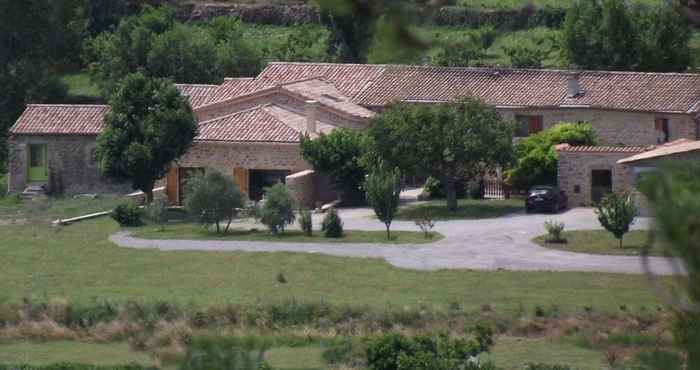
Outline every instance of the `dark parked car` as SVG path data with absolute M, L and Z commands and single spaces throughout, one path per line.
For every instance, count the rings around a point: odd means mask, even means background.
M 568 199 L 564 192 L 559 190 L 556 186 L 535 186 L 529 190 L 525 203 L 526 212 L 531 213 L 537 211 L 546 211 L 555 213 L 559 213 L 563 209 L 567 208 Z

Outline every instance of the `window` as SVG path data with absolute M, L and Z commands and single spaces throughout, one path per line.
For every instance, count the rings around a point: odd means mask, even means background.
M 536 116 L 516 115 L 515 119 L 518 124 L 517 131 L 515 135 L 517 137 L 526 137 L 533 134 L 537 133 L 543 130 L 543 121 L 542 116 Z
M 655 129 L 657 141 L 657 144 L 662 144 L 668 142 L 670 139 L 670 127 L 668 119 L 664 118 L 657 118 L 655 121 Z

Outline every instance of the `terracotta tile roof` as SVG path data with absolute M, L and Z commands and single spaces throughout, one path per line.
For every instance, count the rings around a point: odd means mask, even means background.
M 97 135 L 102 131 L 104 124 L 104 117 L 111 107 L 104 105 L 55 105 L 29 104 L 25 110 L 10 130 L 10 134 L 47 135 Z
M 700 141 L 696 141 L 685 139 L 681 139 L 676 141 L 659 146 L 656 148 L 618 161 L 619 164 L 630 163 L 639 161 L 649 159 L 696 151 L 700 151 Z
M 204 141 L 247 142 L 267 142 L 290 143 L 299 141 L 299 131 L 287 124 L 275 114 L 269 112 L 267 106 L 259 106 L 257 107 L 213 119 L 199 124 L 199 134 L 195 140 Z
M 206 102 L 206 104 L 211 104 L 223 101 L 269 88 L 275 86 L 273 82 L 259 80 L 254 78 L 227 78 L 223 83 L 210 94 L 209 98 Z
M 375 113 L 359 105 L 352 102 L 347 96 L 343 94 L 334 86 L 330 82 L 315 78 L 313 79 L 282 85 L 281 88 L 310 100 L 314 100 L 325 106 L 329 107 L 338 111 L 346 113 L 356 117 L 367 118 L 373 117 Z
M 210 97 L 219 86 L 217 85 L 188 84 L 176 84 L 176 86 L 181 93 L 187 97 L 192 107 L 195 108 L 202 105 L 208 101 Z
M 580 71 L 579 82 L 583 94 L 575 98 L 567 98 L 567 80 L 570 72 L 562 70 L 497 69 L 493 68 L 457 68 L 426 66 L 373 65 L 314 63 L 295 63 L 275 62 L 268 65 L 257 79 L 277 83 L 301 79 L 306 77 L 321 76 L 354 102 L 366 106 L 382 106 L 394 100 L 426 102 L 439 102 L 450 101 L 459 96 L 471 95 L 476 96 L 493 106 L 536 107 L 582 106 L 603 109 L 683 113 L 700 111 L 700 74 Z
M 568 144 L 560 144 L 555 147 L 558 152 L 579 153 L 631 153 L 631 154 L 644 152 L 654 148 L 651 146 L 572 146 Z

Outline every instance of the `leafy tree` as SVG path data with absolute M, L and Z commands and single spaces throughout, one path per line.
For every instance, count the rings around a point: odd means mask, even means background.
M 517 68 L 542 68 L 543 59 L 545 58 L 544 52 L 535 45 L 531 43 L 519 43 L 504 48 L 504 52 L 509 58 L 511 62 L 511 66 Z
M 261 222 L 267 226 L 273 235 L 277 235 L 285 230 L 286 226 L 294 222 L 295 218 L 294 209 L 294 201 L 289 193 L 287 186 L 281 183 L 278 183 L 265 189 L 265 195 L 262 207 L 260 211 L 260 216 Z
M 343 235 L 343 222 L 335 208 L 331 208 L 328 213 L 324 218 L 322 222 L 322 231 L 325 237 L 330 238 L 341 238 Z
M 656 71 L 683 71 L 689 66 L 690 58 L 688 42 L 690 38 L 690 29 L 680 6 L 662 5 L 655 7 L 643 7 L 639 5 L 634 8 L 629 8 L 623 0 L 584 0 L 575 2 L 568 11 L 563 27 L 562 42 L 564 55 L 568 62 L 589 69 Z
M 309 236 L 309 237 L 313 235 L 313 220 L 312 215 L 310 210 L 306 209 L 302 209 L 299 213 L 300 213 L 300 217 L 299 222 L 301 228 L 304 235 Z
M 613 234 L 615 238 L 619 240 L 619 247 L 623 248 L 623 237 L 628 231 L 636 216 L 637 211 L 629 195 L 620 195 L 616 193 L 609 193 L 603 197 L 600 203 L 596 208 L 596 212 L 599 221 L 604 228 Z
M 217 234 L 221 232 L 220 223 L 222 220 L 227 222 L 224 233 L 228 232 L 231 222 L 238 214 L 238 210 L 244 206 L 244 199 L 238 185 L 232 176 L 215 171 L 207 171 L 205 174 L 197 175 L 190 179 L 186 184 L 184 203 L 185 207 L 189 213 L 193 215 L 199 223 L 206 226 L 215 225 Z
M 368 203 L 372 206 L 378 219 L 385 224 L 387 233 L 387 239 L 390 239 L 390 226 L 393 220 L 399 204 L 400 194 L 402 186 L 401 183 L 401 175 L 398 168 L 393 171 L 386 170 L 381 166 L 377 166 L 379 167 L 369 174 L 365 182 L 365 190 Z
M 100 85 L 105 95 L 109 94 L 120 79 L 133 71 L 139 71 L 149 76 L 172 78 L 181 83 L 219 83 L 224 77 L 247 76 L 257 73 L 261 69 L 262 55 L 257 48 L 250 44 L 243 33 L 240 21 L 225 17 L 219 17 L 204 25 L 185 25 L 177 22 L 175 9 L 166 5 L 156 8 L 146 5 L 140 15 L 124 18 L 114 31 L 101 34 L 89 43 L 86 54 L 90 64 L 89 68 L 91 75 Z
M 696 161 L 685 161 L 667 165 L 657 173 L 651 173 L 642 179 L 640 189 L 649 201 L 655 212 L 655 232 L 654 239 L 662 241 L 662 246 L 672 255 L 682 259 L 687 278 L 681 279 L 688 293 L 688 297 L 678 297 L 675 302 L 676 318 L 673 330 L 677 343 L 687 351 L 687 369 L 700 368 L 700 257 L 698 240 L 700 240 L 700 174 L 700 164 Z
M 63 49 L 58 48 L 62 42 L 54 30 L 60 28 L 57 11 L 63 9 L 58 3 L 47 0 L 30 0 L 24 1 L 0 0 L 0 10 L 4 16 L 0 25 L 0 84 L 3 88 L 3 92 L 0 96 L 0 172 L 4 172 L 7 155 L 6 145 L 7 131 L 21 114 L 27 103 L 35 103 L 64 100 L 67 93 L 67 87 L 60 82 L 55 72 L 57 62 Z
M 311 25 L 300 25 L 293 28 L 290 33 L 278 49 L 270 51 L 273 59 L 294 62 L 315 62 L 330 61 L 327 51 L 327 46 L 325 40 L 328 40 L 328 31 Z
M 455 183 L 460 180 L 471 181 L 509 162 L 512 157 L 513 125 L 503 121 L 496 111 L 475 98 L 465 98 L 453 103 L 426 105 L 402 103 L 391 104 L 383 112 L 372 119 L 367 130 L 368 140 L 368 154 L 365 160 L 369 163 L 378 159 L 383 160 L 387 166 L 399 168 L 404 175 L 424 174 L 438 178 L 444 188 L 449 210 L 456 210 L 457 204 Z
M 472 40 L 468 39 L 448 43 L 439 47 L 437 53 L 432 58 L 432 64 L 450 67 L 465 67 L 469 66 L 470 62 L 484 56 L 484 50 Z
M 192 111 L 187 101 L 169 80 L 148 78 L 139 72 L 128 76 L 121 82 L 110 100 L 111 110 L 106 116 L 104 131 L 98 136 L 97 157 L 105 174 L 113 178 L 131 181 L 133 188 L 145 192 L 149 204 L 153 198 L 152 190 L 156 181 L 165 176 L 172 162 L 184 154 L 190 146 L 197 132 L 197 125 Z
M 364 180 L 366 172 L 361 161 L 363 154 L 364 136 L 360 131 L 340 128 L 335 130 L 328 134 L 321 133 L 318 138 L 312 139 L 307 135 L 302 135 L 300 139 L 301 153 L 304 159 L 312 165 L 316 171 L 328 174 L 335 188 L 341 191 L 344 202 L 351 204 L 360 203 L 363 196 L 361 185 Z
M 515 145 L 516 161 L 513 167 L 507 171 L 506 176 L 515 188 L 522 189 L 528 189 L 535 185 L 555 184 L 557 180 L 557 153 L 555 148 L 557 144 L 567 143 L 571 145 L 596 145 L 595 133 L 590 123 L 578 122 L 580 123 L 560 123 L 550 128 L 522 139 Z

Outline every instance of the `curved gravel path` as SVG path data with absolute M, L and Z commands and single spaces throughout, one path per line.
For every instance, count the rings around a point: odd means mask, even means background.
M 405 245 L 298 243 L 202 240 L 149 240 L 132 237 L 128 232 L 120 232 L 110 237 L 111 241 L 122 247 L 143 249 L 154 248 L 166 251 L 198 250 L 205 251 L 289 252 L 316 253 L 336 256 L 382 258 L 396 267 L 423 270 L 452 269 L 545 271 L 582 271 L 639 274 L 644 273 L 640 257 L 595 255 L 569 252 L 544 248 L 531 242 L 531 238 L 544 233 L 543 224 L 546 220 L 553 219 L 565 222 L 567 230 L 601 229 L 592 209 L 577 208 L 558 215 L 527 215 L 519 213 L 504 217 L 480 220 L 437 221 L 434 229 L 446 237 L 436 243 Z M 340 210 L 346 230 L 383 230 L 383 224 L 371 218 L 371 210 L 365 209 Z M 649 262 L 653 272 L 660 275 L 674 274 L 674 270 L 670 260 L 662 257 L 651 257 Z M 397 221 L 391 226 L 393 230 L 418 230 L 413 222 Z M 650 227 L 650 219 L 640 217 L 632 228 L 643 229 Z M 321 215 L 315 215 L 315 224 L 320 224 Z

